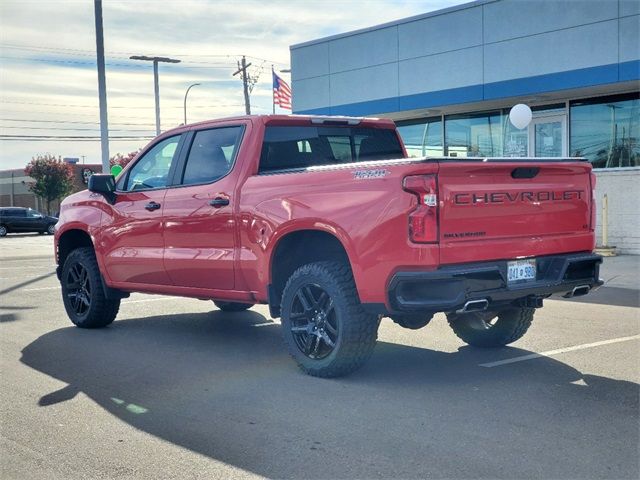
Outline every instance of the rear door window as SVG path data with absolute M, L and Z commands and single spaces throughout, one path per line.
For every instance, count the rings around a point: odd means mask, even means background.
M 197 131 L 194 136 L 187 158 L 181 182 L 184 185 L 201 184 L 214 182 L 227 175 L 233 167 L 241 139 L 243 126 L 233 126 Z
M 302 126 L 298 127 L 275 126 L 266 128 L 260 162 L 259 173 L 305 168 L 323 165 L 338 165 L 347 163 L 398 158 L 403 158 L 403 151 L 395 130 L 366 128 Z

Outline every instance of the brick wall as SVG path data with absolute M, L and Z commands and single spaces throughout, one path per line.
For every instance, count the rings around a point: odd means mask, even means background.
M 608 202 L 608 224 L 609 246 L 618 246 L 619 253 L 640 254 L 640 217 L 639 213 L 640 169 L 631 169 L 627 170 L 613 170 L 607 171 L 595 170 L 597 179 L 596 188 L 597 218 L 596 226 L 597 244 L 602 245 L 602 202 L 604 194 L 607 194 Z

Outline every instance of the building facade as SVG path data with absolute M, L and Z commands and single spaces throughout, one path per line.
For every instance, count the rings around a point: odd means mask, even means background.
M 477 156 L 586 157 L 596 168 L 598 209 L 606 193 L 609 207 L 609 243 L 624 252 L 640 254 L 640 217 L 637 212 L 640 177 L 640 4 L 639 0 L 478 0 L 478 1 L 361 30 L 291 46 L 293 113 L 390 117 L 396 121 L 410 155 L 465 157 Z M 532 106 L 533 120 L 528 127 L 519 131 L 508 122 L 509 109 L 518 102 Z M 599 210 L 598 235 L 602 229 Z

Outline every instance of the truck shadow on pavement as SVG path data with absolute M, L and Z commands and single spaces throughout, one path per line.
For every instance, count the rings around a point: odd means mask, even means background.
M 218 312 L 170 315 L 117 321 L 107 329 L 91 331 L 68 327 L 45 334 L 23 349 L 21 362 L 68 385 L 57 392 L 39 392 L 42 408 L 74 398 L 81 391 L 117 418 L 142 431 L 211 458 L 267 477 L 288 478 L 477 477 L 508 478 L 521 477 L 638 477 L 637 450 L 639 435 L 637 425 L 639 384 L 584 374 L 557 360 L 544 358 L 496 368 L 482 368 L 479 363 L 530 353 L 517 348 L 484 351 L 466 347 L 450 353 L 381 342 L 367 366 L 348 378 L 327 380 L 304 376 L 285 353 L 279 325 L 255 327 L 268 321 L 256 312 L 229 314 Z M 109 448 L 107 440 L 99 448 Z

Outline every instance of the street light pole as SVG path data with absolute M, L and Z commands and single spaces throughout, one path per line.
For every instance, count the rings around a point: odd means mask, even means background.
M 130 60 L 153 61 L 154 83 L 155 109 L 156 117 L 156 135 L 160 135 L 160 113 L 159 90 L 158 67 L 158 62 L 173 63 L 180 63 L 181 60 L 164 57 L 135 56 L 134 56 L 130 56 Z
M 188 87 L 185 93 L 184 100 L 184 123 L 186 126 L 187 122 L 187 96 L 189 92 L 192 87 L 202 85 L 199 83 L 194 83 Z

